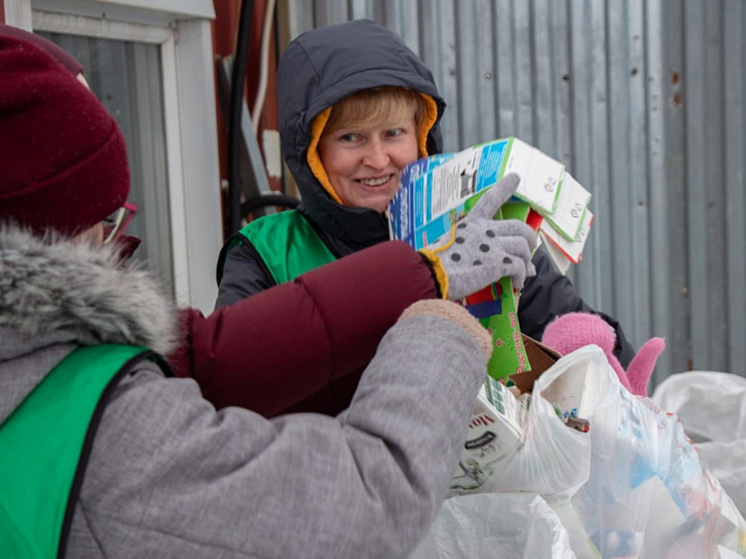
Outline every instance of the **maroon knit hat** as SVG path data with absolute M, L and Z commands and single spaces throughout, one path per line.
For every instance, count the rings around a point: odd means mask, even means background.
M 47 50 L 39 46 L 38 42 L 15 36 L 0 35 L 0 221 L 13 220 L 38 232 L 53 229 L 64 234 L 74 234 L 94 225 L 122 206 L 129 194 L 129 173 L 124 139 L 115 121 L 91 92 Z

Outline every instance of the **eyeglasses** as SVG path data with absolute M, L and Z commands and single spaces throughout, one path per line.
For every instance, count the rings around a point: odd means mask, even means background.
M 113 242 L 120 238 L 124 233 L 137 211 L 137 205 L 126 201 L 121 208 L 104 220 L 104 244 L 108 244 Z

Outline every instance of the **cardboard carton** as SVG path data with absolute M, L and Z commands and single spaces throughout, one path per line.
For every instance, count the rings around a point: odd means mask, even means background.
M 523 422 L 527 407 L 527 398 L 518 399 L 500 382 L 488 377 L 480 390 L 473 408 L 467 437 L 458 466 L 449 487 L 449 496 L 481 492 L 489 490 L 494 474 L 503 469 L 509 464 L 523 445 Z
M 523 341 L 527 356 L 530 363 L 530 369 L 510 376 L 509 378 L 522 393 L 531 393 L 533 388 L 534 381 L 545 371 L 551 367 L 561 356 L 559 353 L 528 336 L 522 334 Z

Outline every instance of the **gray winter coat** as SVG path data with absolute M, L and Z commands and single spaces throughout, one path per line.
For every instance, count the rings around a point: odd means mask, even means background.
M 444 496 L 461 450 L 472 403 L 485 374 L 484 333 L 470 329 L 477 325 L 457 307 L 453 318 L 423 313 L 400 320 L 383 339 L 348 410 L 336 418 L 309 414 L 288 415 L 269 420 L 243 409 L 229 407 L 217 412 L 202 396 L 194 380 L 167 378 L 155 365 L 144 361 L 118 384 L 106 406 L 94 442 L 72 523 L 67 556 L 77 558 L 127 557 L 148 558 L 295 558 L 406 557 L 429 525 Z M 79 345 L 107 343 L 144 344 L 166 354 L 176 340 L 174 310 L 144 272 L 119 268 L 110 253 L 65 243 L 47 244 L 16 228 L 0 228 L 0 425 L 60 360 Z

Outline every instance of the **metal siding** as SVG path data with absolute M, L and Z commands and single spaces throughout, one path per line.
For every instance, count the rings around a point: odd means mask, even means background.
M 690 289 L 688 277 L 688 266 L 686 204 L 686 119 L 684 81 L 685 70 L 684 27 L 684 8 L 681 2 L 668 2 L 664 1 L 664 22 L 661 28 L 665 37 L 666 74 L 665 79 L 667 94 L 664 100 L 666 120 L 666 152 L 665 183 L 668 212 L 667 227 L 667 237 L 664 242 L 657 240 L 651 251 L 657 259 L 668 259 L 669 273 L 662 283 L 671 290 L 666 293 L 662 292 L 656 294 L 668 303 L 668 310 L 671 314 L 670 320 L 659 334 L 666 337 L 667 349 L 663 357 L 670 360 L 670 366 L 665 369 L 661 367 L 656 370 L 656 380 L 662 380 L 669 371 L 682 371 L 691 367 L 690 320 Z
M 614 297 L 618 303 L 615 310 L 615 317 L 626 327 L 633 329 L 634 309 L 633 294 L 637 283 L 625 280 L 630 277 L 635 277 L 633 267 L 633 232 L 635 227 L 632 204 L 634 171 L 637 162 L 633 161 L 632 147 L 634 142 L 642 141 L 631 118 L 635 109 L 633 105 L 629 40 L 629 2 L 610 2 L 608 17 L 615 24 L 609 26 L 609 36 L 607 58 L 609 78 L 608 90 L 610 98 L 609 119 L 611 134 L 607 133 L 610 164 L 610 189 L 602 195 L 608 202 L 608 215 L 599 216 L 608 236 L 603 252 L 609 251 L 613 273 L 610 297 Z M 618 250 L 614 243 L 623 238 L 630 240 L 623 250 Z
M 449 151 L 454 150 L 455 146 L 461 145 L 462 136 L 460 131 L 462 124 L 457 117 L 461 111 L 457 100 L 459 92 L 457 60 L 456 56 L 457 48 L 456 42 L 458 29 L 455 18 L 455 9 L 453 0 L 435 0 L 429 4 L 431 11 L 422 28 L 425 32 L 420 35 L 421 40 L 426 39 L 431 47 L 436 46 L 432 51 L 434 56 L 429 59 L 427 53 L 429 49 L 422 50 L 424 60 L 432 69 L 441 94 L 451 108 L 446 112 L 442 121 L 444 144 L 444 150 Z M 436 31 L 428 33 L 431 29 Z
M 516 119 L 511 130 L 501 131 L 502 136 L 513 135 L 523 138 L 530 143 L 533 143 L 533 116 L 534 112 L 533 93 L 533 87 L 534 61 L 531 47 L 533 31 L 531 21 L 530 3 L 522 0 L 511 0 L 512 22 L 512 57 L 509 50 L 500 53 L 502 59 L 503 54 L 513 60 L 514 66 L 512 73 L 512 79 L 514 84 L 516 108 L 514 112 Z M 500 11 L 496 17 L 501 18 Z
M 746 74 L 745 7 L 742 0 L 460 0 L 355 0 L 347 2 L 314 2 L 312 12 L 302 0 L 288 0 L 289 29 L 302 30 L 352 18 L 371 18 L 399 33 L 430 67 L 449 107 L 443 122 L 445 150 L 452 151 L 499 137 L 517 135 L 566 164 L 569 171 L 592 192 L 591 208 L 596 218 L 582 264 L 569 273 L 583 297 L 595 307 L 618 317 L 635 347 L 655 335 L 665 337 L 668 348 L 657 364 L 654 385 L 672 373 L 689 369 L 720 370 L 746 375 L 746 294 L 743 286 L 746 273 L 746 197 L 744 191 L 746 151 Z
M 481 2 L 473 1 L 462 5 L 455 15 L 457 21 L 455 27 L 459 31 L 456 40 L 459 47 L 456 52 L 456 67 L 458 74 L 457 84 L 458 92 L 455 102 L 457 117 L 462 133 L 457 142 L 461 145 L 473 145 L 480 142 L 480 121 L 483 117 L 482 108 L 485 92 L 481 90 L 483 72 L 480 66 L 480 54 L 483 50 L 479 30 L 478 19 L 475 13 Z
M 496 37 L 493 23 L 494 19 L 494 2 L 487 0 L 479 0 L 475 5 L 475 30 L 474 37 L 477 78 L 473 84 L 465 83 L 463 88 L 467 91 L 473 90 L 476 96 L 477 110 L 472 118 L 475 143 L 489 140 L 498 137 L 499 109 L 496 93 L 500 78 L 499 55 L 496 45 Z M 466 119 L 470 111 L 464 111 Z
M 721 280 L 706 272 L 715 259 L 716 250 L 707 250 L 715 240 L 709 222 L 717 187 L 715 177 L 710 177 L 707 170 L 711 168 L 708 158 L 714 154 L 708 147 L 712 129 L 710 121 L 710 102 L 716 100 L 709 95 L 716 92 L 708 83 L 709 76 L 708 63 L 709 8 L 705 2 L 687 2 L 685 6 L 685 50 L 684 99 L 687 131 L 686 140 L 686 180 L 689 251 L 689 270 L 692 317 L 699 317 L 691 322 L 691 337 L 693 364 L 694 368 L 703 368 L 703 363 L 712 360 L 714 347 L 717 343 L 711 321 L 712 316 L 710 310 L 717 296 L 710 284 Z
M 666 168 L 665 145 L 667 136 L 665 125 L 667 98 L 665 87 L 668 80 L 667 68 L 664 60 L 665 38 L 660 31 L 664 17 L 668 18 L 670 14 L 664 12 L 663 5 L 666 0 L 649 0 L 646 5 L 646 46 L 645 50 L 647 69 L 647 138 L 649 165 L 647 188 L 649 197 L 648 220 L 650 231 L 650 247 L 669 247 L 667 222 L 671 209 L 667 201 L 666 182 L 670 176 Z M 663 257 L 659 249 L 654 256 L 649 248 L 646 259 L 650 268 L 650 294 L 649 298 L 651 326 L 649 331 L 666 338 L 670 348 L 660 358 L 651 384 L 656 384 L 665 378 L 663 371 L 684 370 L 672 368 L 671 352 L 672 338 L 669 328 L 674 310 L 670 303 L 669 293 L 676 290 L 672 280 L 669 258 Z
M 727 370 L 727 353 L 721 350 L 725 346 L 727 329 L 726 316 L 726 253 L 724 207 L 723 203 L 725 199 L 724 154 L 723 86 L 724 82 L 723 53 L 723 22 L 722 11 L 717 4 L 705 3 L 704 27 L 699 34 L 704 37 L 704 72 L 702 76 L 703 103 L 701 107 L 705 129 L 703 136 L 705 140 L 703 182 L 690 184 L 690 190 L 705 190 L 706 208 L 694 209 L 704 213 L 702 226 L 705 239 L 703 258 L 698 259 L 698 284 L 706 291 L 707 317 L 704 328 L 699 324 L 699 339 L 695 338 L 694 366 L 701 368 L 701 364 L 707 363 L 709 368 Z M 707 347 L 707 353 L 696 351 L 698 341 Z M 697 236 L 696 228 L 692 233 L 692 238 Z M 714 89 L 711 84 L 719 84 Z
M 552 39 L 551 47 L 555 72 L 550 85 L 554 86 L 555 94 L 553 99 L 554 105 L 551 110 L 554 129 L 554 152 L 546 152 L 555 157 L 569 168 L 572 168 L 572 155 L 573 151 L 572 140 L 572 90 L 570 76 L 570 43 L 567 31 L 568 21 L 568 10 L 565 0 L 552 0 L 550 6 L 552 12 L 550 32 Z
M 512 129 L 517 121 L 516 110 L 517 102 L 515 84 L 515 69 L 513 45 L 514 35 L 509 0 L 498 0 L 495 4 L 495 17 L 494 26 L 496 37 L 495 67 L 497 83 L 497 103 L 499 115 L 497 136 L 505 136 L 505 130 Z
M 533 21 L 532 54 L 534 59 L 533 68 L 533 77 L 534 89 L 532 97 L 535 109 L 533 122 L 532 143 L 544 152 L 555 156 L 556 143 L 553 123 L 554 101 L 557 86 L 556 73 L 552 59 L 552 40 L 554 36 L 551 27 L 552 21 L 551 4 L 550 0 L 535 0 L 534 5 Z
M 720 160 L 722 151 L 720 133 L 723 125 L 716 112 L 722 108 L 719 92 L 722 86 L 717 37 L 717 21 L 713 16 L 712 3 L 687 2 L 685 12 L 685 52 L 686 70 L 684 81 L 687 135 L 686 152 L 687 209 L 689 248 L 689 267 L 691 302 L 691 338 L 693 365 L 696 369 L 711 368 L 725 371 L 725 365 L 722 361 L 720 326 L 723 315 L 717 316 L 723 279 L 719 264 L 721 251 L 712 249 L 725 246 L 719 230 L 722 176 Z
M 625 69 L 629 80 L 630 114 L 630 136 L 628 140 L 630 145 L 630 181 L 628 190 L 632 226 L 629 265 L 632 277 L 638 278 L 635 284 L 627 292 L 630 297 L 632 312 L 631 322 L 633 330 L 637 332 L 651 332 L 650 302 L 648 297 L 636 297 L 635 291 L 650 295 L 650 269 L 648 263 L 648 253 L 651 242 L 648 224 L 650 213 L 647 176 L 649 147 L 646 136 L 647 120 L 646 76 L 648 71 L 645 60 L 644 11 L 644 1 L 638 0 L 629 3 L 627 34 L 627 43 L 630 51 L 628 65 Z M 625 190 L 623 185 L 617 185 L 615 189 Z M 632 282 L 622 281 L 625 286 Z
M 743 103 L 746 93 L 746 73 L 743 62 L 746 58 L 746 42 L 743 38 L 743 31 L 746 27 L 746 9 L 742 0 L 725 0 L 723 43 L 725 47 L 723 59 L 725 74 L 724 90 L 725 94 L 724 103 L 726 109 L 724 134 L 725 138 L 726 238 L 725 252 L 729 264 L 726 277 L 728 329 L 729 369 L 733 372 L 737 367 L 746 377 L 746 290 L 744 286 L 746 275 L 746 197 L 744 185 L 746 180 L 746 110 Z

